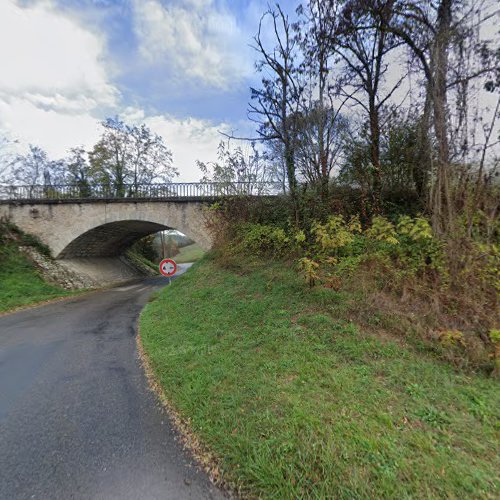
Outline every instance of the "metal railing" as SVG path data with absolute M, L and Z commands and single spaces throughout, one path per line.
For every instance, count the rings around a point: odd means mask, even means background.
M 64 200 L 68 201 L 79 200 L 159 199 L 164 200 L 192 200 L 215 199 L 226 196 L 275 196 L 283 193 L 283 187 L 282 183 L 266 182 L 244 182 L 224 183 L 207 182 L 203 183 L 174 183 L 152 184 L 124 184 L 117 186 L 102 184 L 89 185 L 85 184 L 79 185 L 75 184 L 67 185 L 0 185 L 0 201 L 57 201 Z

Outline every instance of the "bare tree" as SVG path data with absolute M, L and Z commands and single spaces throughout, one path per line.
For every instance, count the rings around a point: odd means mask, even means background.
M 345 123 L 341 111 L 346 99 L 335 105 L 334 100 L 338 97 L 332 76 L 335 50 L 333 35 L 338 21 L 337 17 L 340 9 L 340 2 L 310 0 L 305 7 L 301 5 L 297 10 L 300 20 L 296 28 L 296 35 L 300 43 L 303 55 L 303 59 L 300 69 L 305 78 L 306 87 L 298 133 L 299 169 L 302 175 L 311 183 L 320 184 L 323 197 L 327 196 L 330 177 L 337 160 L 340 149 L 340 133 Z
M 258 151 L 255 143 L 251 143 L 248 147 L 237 146 L 236 148 L 232 148 L 229 139 L 227 142 L 221 141 L 218 147 L 218 160 L 215 162 L 204 162 L 198 161 L 197 164 L 203 175 L 199 182 L 205 183 L 208 182 L 215 182 L 220 185 L 221 193 L 226 194 L 264 194 L 268 188 L 270 183 L 275 181 L 274 172 L 265 156 Z
M 28 151 L 24 154 L 18 154 L 13 160 L 6 179 L 9 184 L 14 185 L 22 185 L 28 187 L 27 195 L 31 197 L 42 187 L 44 191 L 64 182 L 64 164 L 63 160 L 50 160 L 46 152 L 40 147 L 33 145 L 29 145 Z
M 312 185 L 320 185 L 323 197 L 327 196 L 329 182 L 335 167 L 340 168 L 344 147 L 345 136 L 348 128 L 348 120 L 335 109 L 318 105 L 318 107 L 309 109 L 307 114 L 301 116 L 298 122 L 296 145 L 296 159 L 298 172 L 302 178 Z
M 334 47 L 345 68 L 345 75 L 342 92 L 366 112 L 369 125 L 370 154 L 372 173 L 372 194 L 374 211 L 379 211 L 381 202 L 382 172 L 380 153 L 380 141 L 381 133 L 380 114 L 383 107 L 388 102 L 404 80 L 406 74 L 401 75 L 388 89 L 384 88 L 389 65 L 387 61 L 389 53 L 402 44 L 392 33 L 383 29 L 383 23 L 389 23 L 392 16 L 391 0 L 348 0 L 342 6 L 334 35 Z M 336 4 L 336 0 L 330 0 L 332 4 Z M 377 15 L 372 14 L 376 7 Z
M 6 176 L 10 169 L 11 168 L 13 159 L 11 150 L 9 152 L 9 147 L 12 143 L 5 137 L 0 137 L 0 183 L 6 181 Z
M 428 107 L 432 109 L 432 124 L 437 146 L 436 173 L 433 182 L 430 204 L 434 228 L 440 234 L 453 229 L 455 218 L 455 205 L 451 185 L 453 173 L 450 157 L 450 139 L 452 135 L 450 127 L 449 91 L 454 85 L 467 83 L 472 79 L 487 74 L 496 68 L 483 67 L 464 75 L 458 66 L 450 69 L 450 54 L 454 48 L 460 50 L 461 44 L 459 38 L 470 37 L 470 26 L 465 29 L 473 13 L 479 11 L 484 3 L 474 0 L 463 2 L 456 0 L 440 0 L 436 3 L 430 0 L 391 0 L 392 17 L 388 18 L 381 9 L 375 6 L 373 10 L 380 17 L 383 29 L 394 34 L 408 46 L 425 77 Z M 485 22 L 483 17 L 479 22 Z
M 279 141 L 282 145 L 288 185 L 294 206 L 296 219 L 298 218 L 297 184 L 295 155 L 295 143 L 297 128 L 297 123 L 302 89 L 298 81 L 298 74 L 296 64 L 298 45 L 293 33 L 292 26 L 287 15 L 282 10 L 278 4 L 275 9 L 270 9 L 264 13 L 260 21 L 258 32 L 254 39 L 254 47 L 260 58 L 256 65 L 258 71 L 263 73 L 261 89 L 251 88 L 251 101 L 249 105 L 249 118 L 259 125 L 258 133 L 262 141 Z M 272 48 L 266 48 L 262 35 L 265 25 L 268 21 L 275 43 Z

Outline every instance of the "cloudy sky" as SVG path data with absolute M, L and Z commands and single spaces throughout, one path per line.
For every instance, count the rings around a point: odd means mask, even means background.
M 99 136 L 99 121 L 108 116 L 118 116 L 130 122 L 144 122 L 161 135 L 174 154 L 174 161 L 181 174 L 180 180 L 198 180 L 200 175 L 195 165 L 196 160 L 209 161 L 215 159 L 216 147 L 221 138 L 219 130 L 250 133 L 246 112 L 250 85 L 256 81 L 253 50 L 249 46 L 268 1 L 261 0 L 0 0 L 0 134 L 19 140 L 21 144 L 33 143 L 45 148 L 53 158 L 62 157 L 71 146 L 81 145 L 90 148 Z M 296 1 L 281 2 L 292 13 Z

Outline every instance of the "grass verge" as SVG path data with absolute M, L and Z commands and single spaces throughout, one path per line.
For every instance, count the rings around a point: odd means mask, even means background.
M 10 241 L 5 241 L 0 244 L 0 313 L 4 312 L 20 307 L 60 297 L 72 295 L 76 293 L 45 282 L 39 272 L 24 254 L 20 252 L 17 244 Z
M 203 249 L 196 244 L 192 244 L 185 247 L 180 248 L 178 254 L 173 259 L 178 263 L 189 263 L 194 262 L 202 258 L 205 253 Z
M 214 261 L 204 259 L 145 308 L 140 320 L 142 342 L 154 372 L 168 400 L 202 442 L 216 457 L 225 481 L 244 494 L 277 498 L 471 497 L 494 498 L 498 496 L 500 391 L 497 381 L 480 376 L 457 372 L 449 365 L 402 342 L 366 333 L 348 320 L 348 294 L 325 288 L 307 289 L 294 271 L 282 263 L 270 263 L 259 267 L 248 265 L 235 270 L 221 269 Z

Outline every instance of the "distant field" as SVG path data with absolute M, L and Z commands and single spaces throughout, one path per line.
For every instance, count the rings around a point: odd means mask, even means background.
M 181 263 L 193 262 L 199 260 L 203 256 L 205 252 L 201 247 L 196 244 L 192 244 L 187 246 L 180 249 L 180 253 L 175 256 L 174 259 L 176 262 Z

